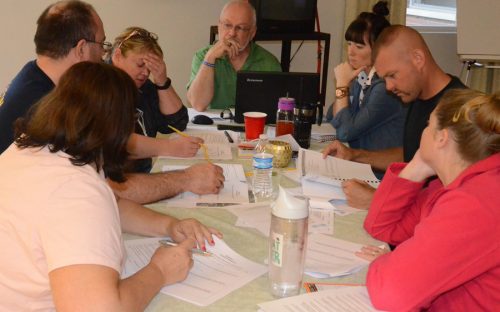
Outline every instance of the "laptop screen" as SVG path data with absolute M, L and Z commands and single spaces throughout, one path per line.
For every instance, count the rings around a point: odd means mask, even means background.
M 266 124 L 275 124 L 279 97 L 290 97 L 295 98 L 297 104 L 306 103 L 312 103 L 316 104 L 319 100 L 319 74 L 315 73 L 287 72 L 262 72 L 240 71 L 237 74 L 235 108 L 235 121 L 239 123 L 244 123 L 243 113 L 251 111 L 262 112 L 267 113 Z

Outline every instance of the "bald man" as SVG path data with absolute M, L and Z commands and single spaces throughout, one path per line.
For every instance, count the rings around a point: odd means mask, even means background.
M 339 141 L 332 142 L 323 152 L 324 157 L 330 155 L 345 159 L 369 164 L 375 169 L 385 171 L 392 162 L 407 162 L 411 160 L 418 149 L 421 135 L 433 110 L 445 92 L 452 88 L 466 88 L 459 79 L 444 72 L 437 64 L 433 58 L 427 45 L 421 35 L 412 28 L 400 25 L 394 25 L 385 29 L 375 43 L 372 53 L 377 74 L 386 81 L 386 89 L 401 98 L 402 102 L 409 105 L 404 131 L 404 138 L 403 147 L 376 151 L 368 151 L 348 148 Z M 344 183 L 343 187 L 349 205 L 357 208 L 368 209 L 375 190 L 366 183 L 356 180 L 351 180 Z
M 193 59 L 191 75 L 188 85 L 187 98 L 193 108 L 199 111 L 204 111 L 208 108 L 217 109 L 224 109 L 235 106 L 236 72 L 240 70 L 255 71 L 281 71 L 281 66 L 275 56 L 252 41 L 256 33 L 256 18 L 255 9 L 247 1 L 235 0 L 227 3 L 223 8 L 220 15 L 218 26 L 218 41 L 214 44 L 197 51 Z

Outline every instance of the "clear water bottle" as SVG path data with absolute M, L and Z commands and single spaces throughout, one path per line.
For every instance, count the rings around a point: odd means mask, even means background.
M 263 201 L 268 200 L 273 196 L 272 175 L 273 166 L 272 163 L 273 159 L 273 155 L 265 152 L 265 147 L 268 143 L 268 138 L 266 134 L 261 134 L 259 137 L 259 141 L 255 148 L 255 152 L 253 158 L 253 178 L 252 187 L 254 196 L 256 201 Z
M 302 282 L 307 244 L 307 239 L 309 208 L 307 199 L 301 200 L 290 195 L 280 187 L 278 198 L 272 208 L 272 215 L 269 241 L 269 277 L 272 295 L 279 298 L 297 295 L 300 293 Z

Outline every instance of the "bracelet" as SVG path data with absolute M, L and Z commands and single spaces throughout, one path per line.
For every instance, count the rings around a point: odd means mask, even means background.
M 204 60 L 202 63 L 203 65 L 213 68 L 215 68 L 215 63 L 211 63 L 207 61 Z

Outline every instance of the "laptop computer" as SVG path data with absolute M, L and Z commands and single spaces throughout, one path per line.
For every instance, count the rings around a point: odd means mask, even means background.
M 244 122 L 243 113 L 251 111 L 263 112 L 267 114 L 266 124 L 275 124 L 278 101 L 280 97 L 290 97 L 295 98 L 297 104 L 304 103 L 317 103 L 319 99 L 319 83 L 320 79 L 319 74 L 315 73 L 291 72 L 265 72 L 239 71 L 237 74 L 235 106 L 235 122 L 240 123 Z

